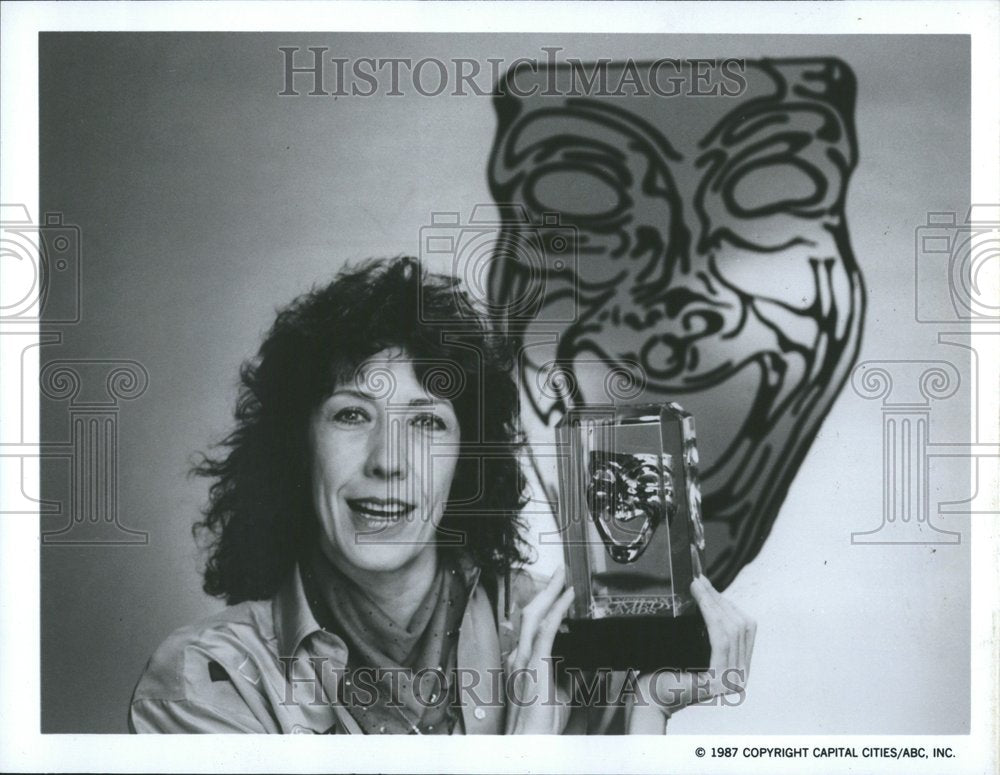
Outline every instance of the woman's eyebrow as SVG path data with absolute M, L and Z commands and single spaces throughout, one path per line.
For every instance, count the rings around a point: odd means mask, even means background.
M 348 388 L 341 388 L 333 392 L 330 396 L 345 395 L 373 402 L 377 400 L 376 396 L 356 389 Z M 412 407 L 437 406 L 447 402 L 433 398 L 427 397 L 416 397 L 409 400 L 406 405 Z M 394 403 L 390 397 L 389 404 Z
M 341 388 L 334 391 L 329 395 L 333 396 L 342 395 L 347 395 L 365 400 L 371 401 L 375 401 L 375 396 L 355 389 L 347 388 Z

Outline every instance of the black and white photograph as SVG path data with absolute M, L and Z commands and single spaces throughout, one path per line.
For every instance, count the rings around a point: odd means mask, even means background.
M 1000 5 L 972 2 L 478 3 L 3 3 L 0 337 L 4 385 L 0 446 L 0 767 L 3 771 L 490 772 L 994 772 L 998 764 L 998 469 L 1000 461 L 1000 127 L 997 96 Z

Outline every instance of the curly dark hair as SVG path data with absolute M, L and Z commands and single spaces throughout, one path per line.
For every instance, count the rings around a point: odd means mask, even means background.
M 241 388 L 235 411 L 236 428 L 221 442 L 217 456 L 202 456 L 192 473 L 214 479 L 202 520 L 193 525 L 196 538 L 207 539 L 208 559 L 204 572 L 204 591 L 231 603 L 271 597 L 317 535 L 318 524 L 311 496 L 308 427 L 311 412 L 364 362 L 383 350 L 397 348 L 414 360 L 416 376 L 431 393 L 450 399 L 461 428 L 461 446 L 449 500 L 438 532 L 440 544 L 459 538 L 476 565 L 498 575 L 526 559 L 520 518 L 526 484 L 518 458 L 523 443 L 511 345 L 475 307 L 454 278 L 428 273 L 414 257 L 372 261 L 343 271 L 330 284 L 300 296 L 278 314 L 256 357 L 241 365 Z M 462 371 L 443 375 L 441 366 Z

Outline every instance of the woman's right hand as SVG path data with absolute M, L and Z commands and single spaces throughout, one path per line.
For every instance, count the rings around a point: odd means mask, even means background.
M 629 734 L 663 734 L 668 717 L 680 708 L 721 695 L 745 692 L 756 633 L 756 622 L 745 614 L 714 588 L 707 578 L 699 575 L 692 583 L 690 588 L 705 621 L 711 645 L 710 665 L 707 672 L 697 673 L 688 671 L 662 670 L 639 676 L 636 686 L 636 699 L 642 700 L 628 706 L 626 726 Z
M 555 635 L 573 600 L 573 588 L 564 588 L 565 570 L 560 566 L 546 585 L 521 612 L 518 646 L 508 657 L 506 686 L 508 690 L 506 734 L 558 734 L 563 731 L 569 716 L 569 692 L 556 684 L 551 655 Z

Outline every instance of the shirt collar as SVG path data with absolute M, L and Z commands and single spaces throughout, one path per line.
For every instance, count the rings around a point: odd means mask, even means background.
M 298 564 L 296 564 L 288 575 L 272 600 L 272 610 L 275 632 L 280 656 L 289 657 L 294 655 L 305 638 L 321 628 L 313 616 L 302 585 Z
M 323 630 L 312 613 L 303 587 L 298 563 L 287 576 L 272 600 L 272 613 L 275 633 L 280 657 L 293 657 L 304 640 L 312 633 Z M 475 590 L 480 576 L 480 569 L 464 552 L 459 555 L 459 565 L 465 576 L 470 597 Z

